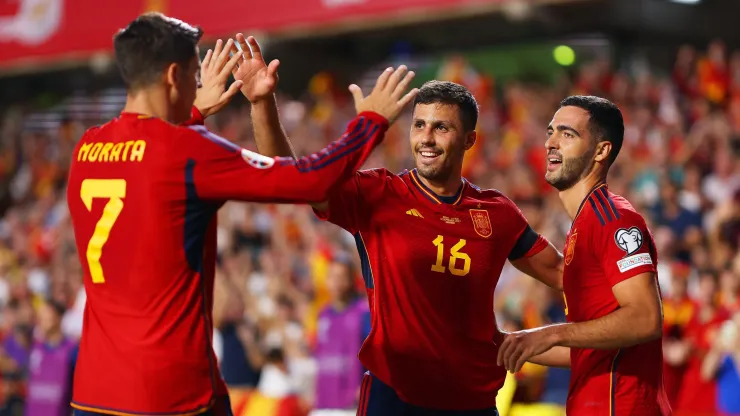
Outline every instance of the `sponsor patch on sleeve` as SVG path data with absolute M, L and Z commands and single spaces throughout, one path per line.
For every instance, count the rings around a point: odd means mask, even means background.
M 640 266 L 649 265 L 653 264 L 651 257 L 649 253 L 640 253 L 617 261 L 617 265 L 619 269 L 622 273 Z
M 241 154 L 243 159 L 249 164 L 255 168 L 260 169 L 266 169 L 270 168 L 274 165 L 275 161 L 273 158 L 262 155 L 245 149 L 241 149 Z

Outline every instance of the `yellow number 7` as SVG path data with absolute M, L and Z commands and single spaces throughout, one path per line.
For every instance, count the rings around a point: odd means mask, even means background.
M 122 179 L 84 179 L 81 185 L 80 195 L 83 202 L 88 210 L 92 211 L 92 203 L 94 198 L 108 198 L 109 200 L 105 206 L 101 217 L 96 224 L 94 232 L 88 243 L 86 255 L 93 283 L 104 283 L 105 279 L 100 261 L 102 249 L 109 237 L 111 230 L 123 208 L 124 204 L 122 200 L 126 195 L 126 181 Z

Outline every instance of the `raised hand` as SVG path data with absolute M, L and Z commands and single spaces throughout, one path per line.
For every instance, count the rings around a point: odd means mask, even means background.
M 242 50 L 244 58 L 233 71 L 234 79 L 242 81 L 241 93 L 253 104 L 269 97 L 274 93 L 279 79 L 277 71 L 280 63 L 278 60 L 273 60 L 267 65 L 265 61 L 260 47 L 256 39 L 251 36 L 245 39 L 244 35 L 240 33 L 236 35 L 236 39 Z
M 240 89 L 243 85 L 242 80 L 237 80 L 230 85 L 227 90 L 226 86 L 229 76 L 242 58 L 232 39 L 228 40 L 225 45 L 223 41 L 219 39 L 216 43 L 214 50 L 208 50 L 201 64 L 200 74 L 201 78 L 201 86 L 197 91 L 196 99 L 194 104 L 205 118 L 221 110 Z M 234 55 L 229 58 L 230 52 Z
M 379 77 L 372 92 L 366 98 L 363 94 L 359 86 L 353 84 L 348 87 L 353 96 L 357 113 L 365 111 L 373 111 L 387 118 L 390 123 L 394 122 L 406 105 L 411 102 L 418 92 L 418 88 L 405 93 L 409 86 L 415 75 L 414 71 L 409 71 L 405 65 L 401 65 L 394 72 L 393 68 L 387 68 Z

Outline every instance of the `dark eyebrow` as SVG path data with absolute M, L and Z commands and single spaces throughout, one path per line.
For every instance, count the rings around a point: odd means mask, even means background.
M 453 123 L 448 120 L 439 119 L 427 120 L 420 118 L 414 118 L 413 122 L 415 123 L 420 122 L 427 124 L 431 124 L 434 126 L 443 125 L 448 126 L 452 126 Z
M 577 137 L 581 137 L 580 133 L 574 128 L 568 125 L 560 124 L 555 128 L 559 131 L 568 131 L 572 133 Z M 553 126 L 551 125 L 550 124 L 547 128 L 548 131 L 553 130 L 554 130 Z

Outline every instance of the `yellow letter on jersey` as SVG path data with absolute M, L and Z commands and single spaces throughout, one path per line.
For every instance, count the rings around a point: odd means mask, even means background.
M 124 204 L 122 200 L 126 195 L 126 181 L 122 179 L 85 179 L 81 185 L 80 195 L 83 202 L 88 210 L 92 211 L 92 203 L 94 198 L 108 198 L 109 200 L 103 210 L 103 214 L 97 223 L 93 234 L 88 243 L 86 255 L 93 283 L 104 283 L 105 279 L 100 261 L 102 250 L 110 235 L 111 230 L 122 210 Z

